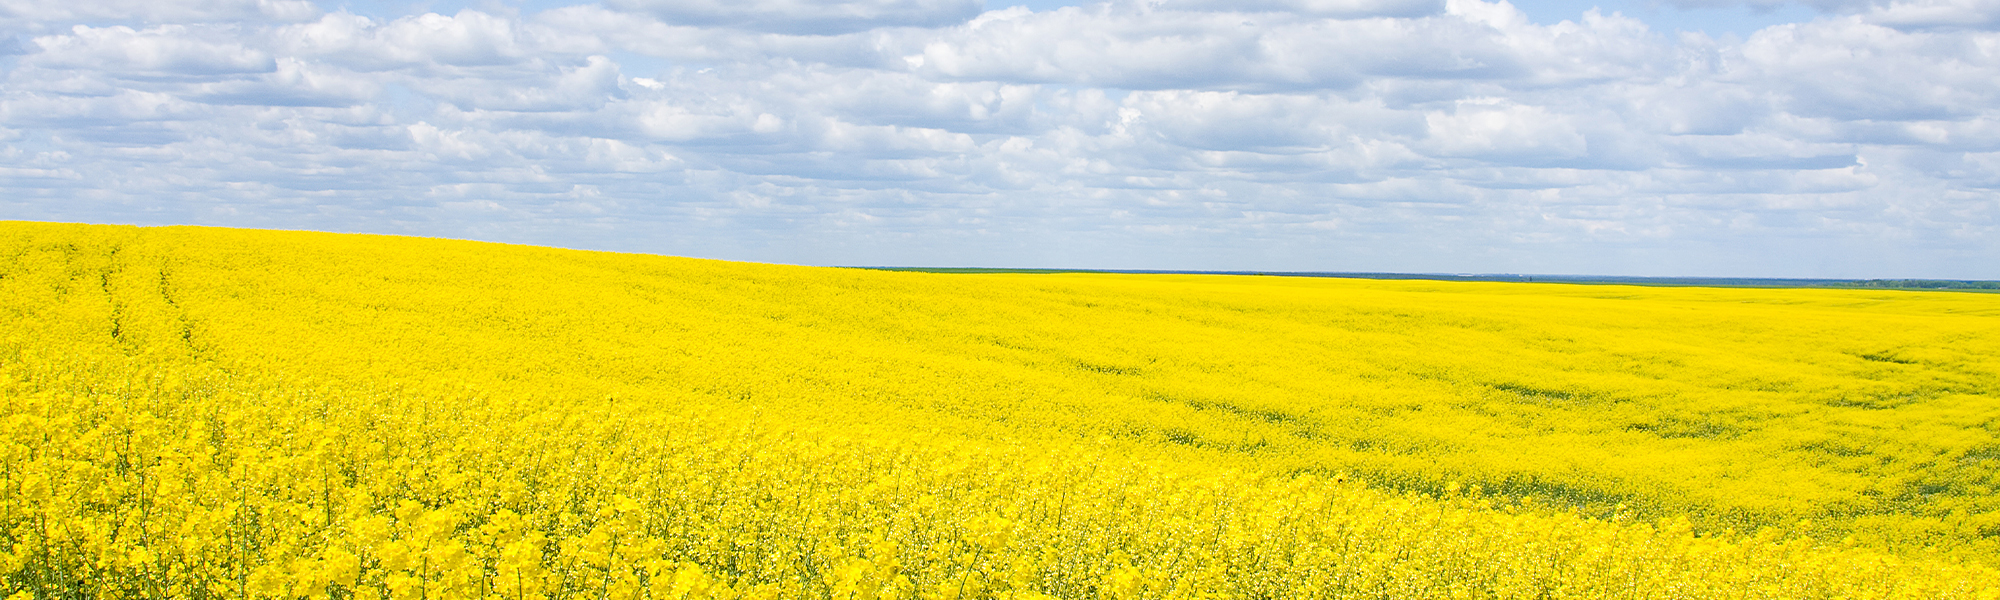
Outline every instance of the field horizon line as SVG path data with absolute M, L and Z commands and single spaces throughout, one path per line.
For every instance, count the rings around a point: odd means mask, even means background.
M 1897 278 L 1860 279 L 1853 278 L 1723 277 L 1691 276 L 1641 276 L 1487 273 L 1422 273 L 1376 272 L 1142 269 L 1044 268 L 1006 267 L 935 267 L 856 265 L 836 265 L 836 267 L 868 270 L 954 274 L 1123 274 L 1146 275 L 1230 275 L 1354 279 L 1586 284 L 1590 285 L 1628 285 L 1672 287 L 1822 288 L 1845 289 L 1877 289 L 1992 292 L 2000 291 L 2000 280 Z

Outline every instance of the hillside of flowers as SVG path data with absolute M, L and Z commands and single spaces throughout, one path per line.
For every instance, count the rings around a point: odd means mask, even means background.
M 1259 598 L 2000 598 L 2000 294 L 1879 290 L 1733 289 L 1126 274 L 947 274 L 768 265 L 415 238 L 248 230 L 0 222 L 0 598 L 1016 599 Z

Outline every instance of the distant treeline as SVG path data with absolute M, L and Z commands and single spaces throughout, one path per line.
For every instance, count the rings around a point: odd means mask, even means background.
M 1923 279 L 1877 279 L 1855 282 L 1851 285 L 1858 287 L 1916 289 L 1955 289 L 1978 290 L 2000 290 L 2000 281 L 1927 280 Z
M 1621 276 L 1486 274 L 1371 273 L 1367 272 L 1299 272 L 1085 269 L 946 267 L 876 267 L 859 267 L 877 270 L 972 274 L 1015 273 L 1040 274 L 1083 273 L 1245 275 L 1410 280 L 1540 282 L 1550 283 L 1722 287 L 1813 287 L 1958 290 L 2000 290 L 2000 281 L 1908 279 L 1877 279 L 1863 280 L 1841 279 L 1695 277 L 1643 277 Z

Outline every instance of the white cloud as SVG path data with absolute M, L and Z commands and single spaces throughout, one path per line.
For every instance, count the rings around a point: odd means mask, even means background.
M 317 16 L 320 11 L 311 0 L 93 0 L 85 2 L 72 0 L 0 0 L 0 23 L 24 25 L 70 22 L 107 22 L 184 23 L 250 21 L 301 21 Z
M 322 106 L 329 107 L 352 106 L 368 101 L 381 93 L 383 83 L 363 75 L 289 56 L 276 61 L 272 70 L 252 78 L 204 82 L 192 88 L 200 91 L 189 94 L 189 98 L 208 103 L 224 104 L 278 106 Z
M 2000 0 L 1894 0 L 1890 2 L 1873 4 L 1864 15 L 1869 22 L 1902 29 L 1992 29 L 2000 25 Z
M 1745 7 L 1757 11 L 1773 11 L 1794 3 L 1803 5 L 1824 13 L 1844 14 L 1865 10 L 1876 0 L 1662 0 L 1661 4 L 1679 9 L 1691 9 Z
M 840 1 L 806 0 L 607 0 L 606 5 L 619 10 L 650 14 L 679 25 L 720 26 L 753 30 L 800 34 L 832 34 L 883 27 L 907 26 L 932 27 L 958 23 L 977 15 L 985 4 L 980 0 L 852 0 Z
M 589 56 L 575 64 L 554 66 L 553 72 L 541 70 L 531 71 L 533 78 L 499 77 L 483 79 L 428 80 L 415 84 L 435 98 L 448 102 L 464 110 L 516 111 L 562 113 L 597 109 L 624 96 L 626 92 L 620 87 L 621 73 L 617 64 L 602 56 Z
M 1404 20 L 1334 20 L 1301 18 L 1295 15 L 1247 15 L 1232 13 L 1139 10 L 1102 4 L 1094 11 L 1070 9 L 1046 13 L 1007 11 L 989 13 L 961 27 L 927 34 L 927 39 L 908 39 L 909 51 L 900 58 L 905 68 L 931 78 L 1077 84 L 1138 89 L 1205 88 L 1283 89 L 1348 87 L 1372 76 L 1483 78 L 1518 73 L 1517 65 L 1492 28 L 1458 18 L 1438 17 Z
M 1441 12 L 1444 7 L 1443 0 L 1161 0 L 1155 6 L 1166 8 L 1235 12 L 1296 14 L 1336 18 L 1392 17 L 1415 17 Z
M 1991 110 L 1993 97 L 2000 92 L 2000 81 L 1990 76 L 2000 65 L 2000 55 L 1992 51 L 2000 40 L 1990 33 L 1905 32 L 1866 23 L 1856 16 L 1774 27 L 1753 35 L 1741 49 L 1741 69 L 1730 75 L 1758 79 L 1761 86 L 1783 96 L 1781 109 L 1803 116 L 1823 116 L 1837 119 L 1890 121 L 1969 117 Z
M 467 9 L 451 16 L 432 13 L 401 18 L 385 23 L 346 13 L 331 13 L 314 22 L 283 27 L 274 33 L 275 44 L 287 52 L 361 70 L 372 70 L 419 66 L 472 67 L 506 65 L 528 59 L 528 45 L 516 20 Z
M 135 132 L 143 130 L 143 124 L 206 118 L 210 116 L 207 107 L 168 94 L 133 91 L 123 91 L 109 95 L 64 98 L 30 94 L 9 94 L 5 101 L 0 101 L 0 115 L 4 115 L 10 124 L 14 123 L 57 128 L 118 126 L 135 127 Z
M 104 73 L 113 77 L 157 78 L 162 77 L 198 77 L 275 71 L 275 61 L 270 54 L 235 41 L 225 41 L 232 37 L 229 30 L 196 30 L 180 25 L 170 25 L 141 30 L 120 26 L 94 28 L 78 24 L 69 34 L 38 37 L 33 42 L 40 49 L 24 59 L 36 68 L 86 70 Z
M 1428 147 L 1436 156 L 1478 158 L 1498 164 L 1543 162 L 1558 159 L 1583 157 L 1588 151 L 1588 142 L 1567 119 L 1540 107 L 1519 105 L 1500 98 L 1476 98 L 1458 101 L 1450 111 L 1432 111 L 1425 116 L 1429 132 Z

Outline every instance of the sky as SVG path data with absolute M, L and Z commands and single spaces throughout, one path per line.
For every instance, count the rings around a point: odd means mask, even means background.
M 2000 279 L 2000 0 L 1114 0 L 1107 2 L 939 0 L 0 0 L 0 220 L 196 225 L 398 234 L 790 264 L 1673 276 Z

